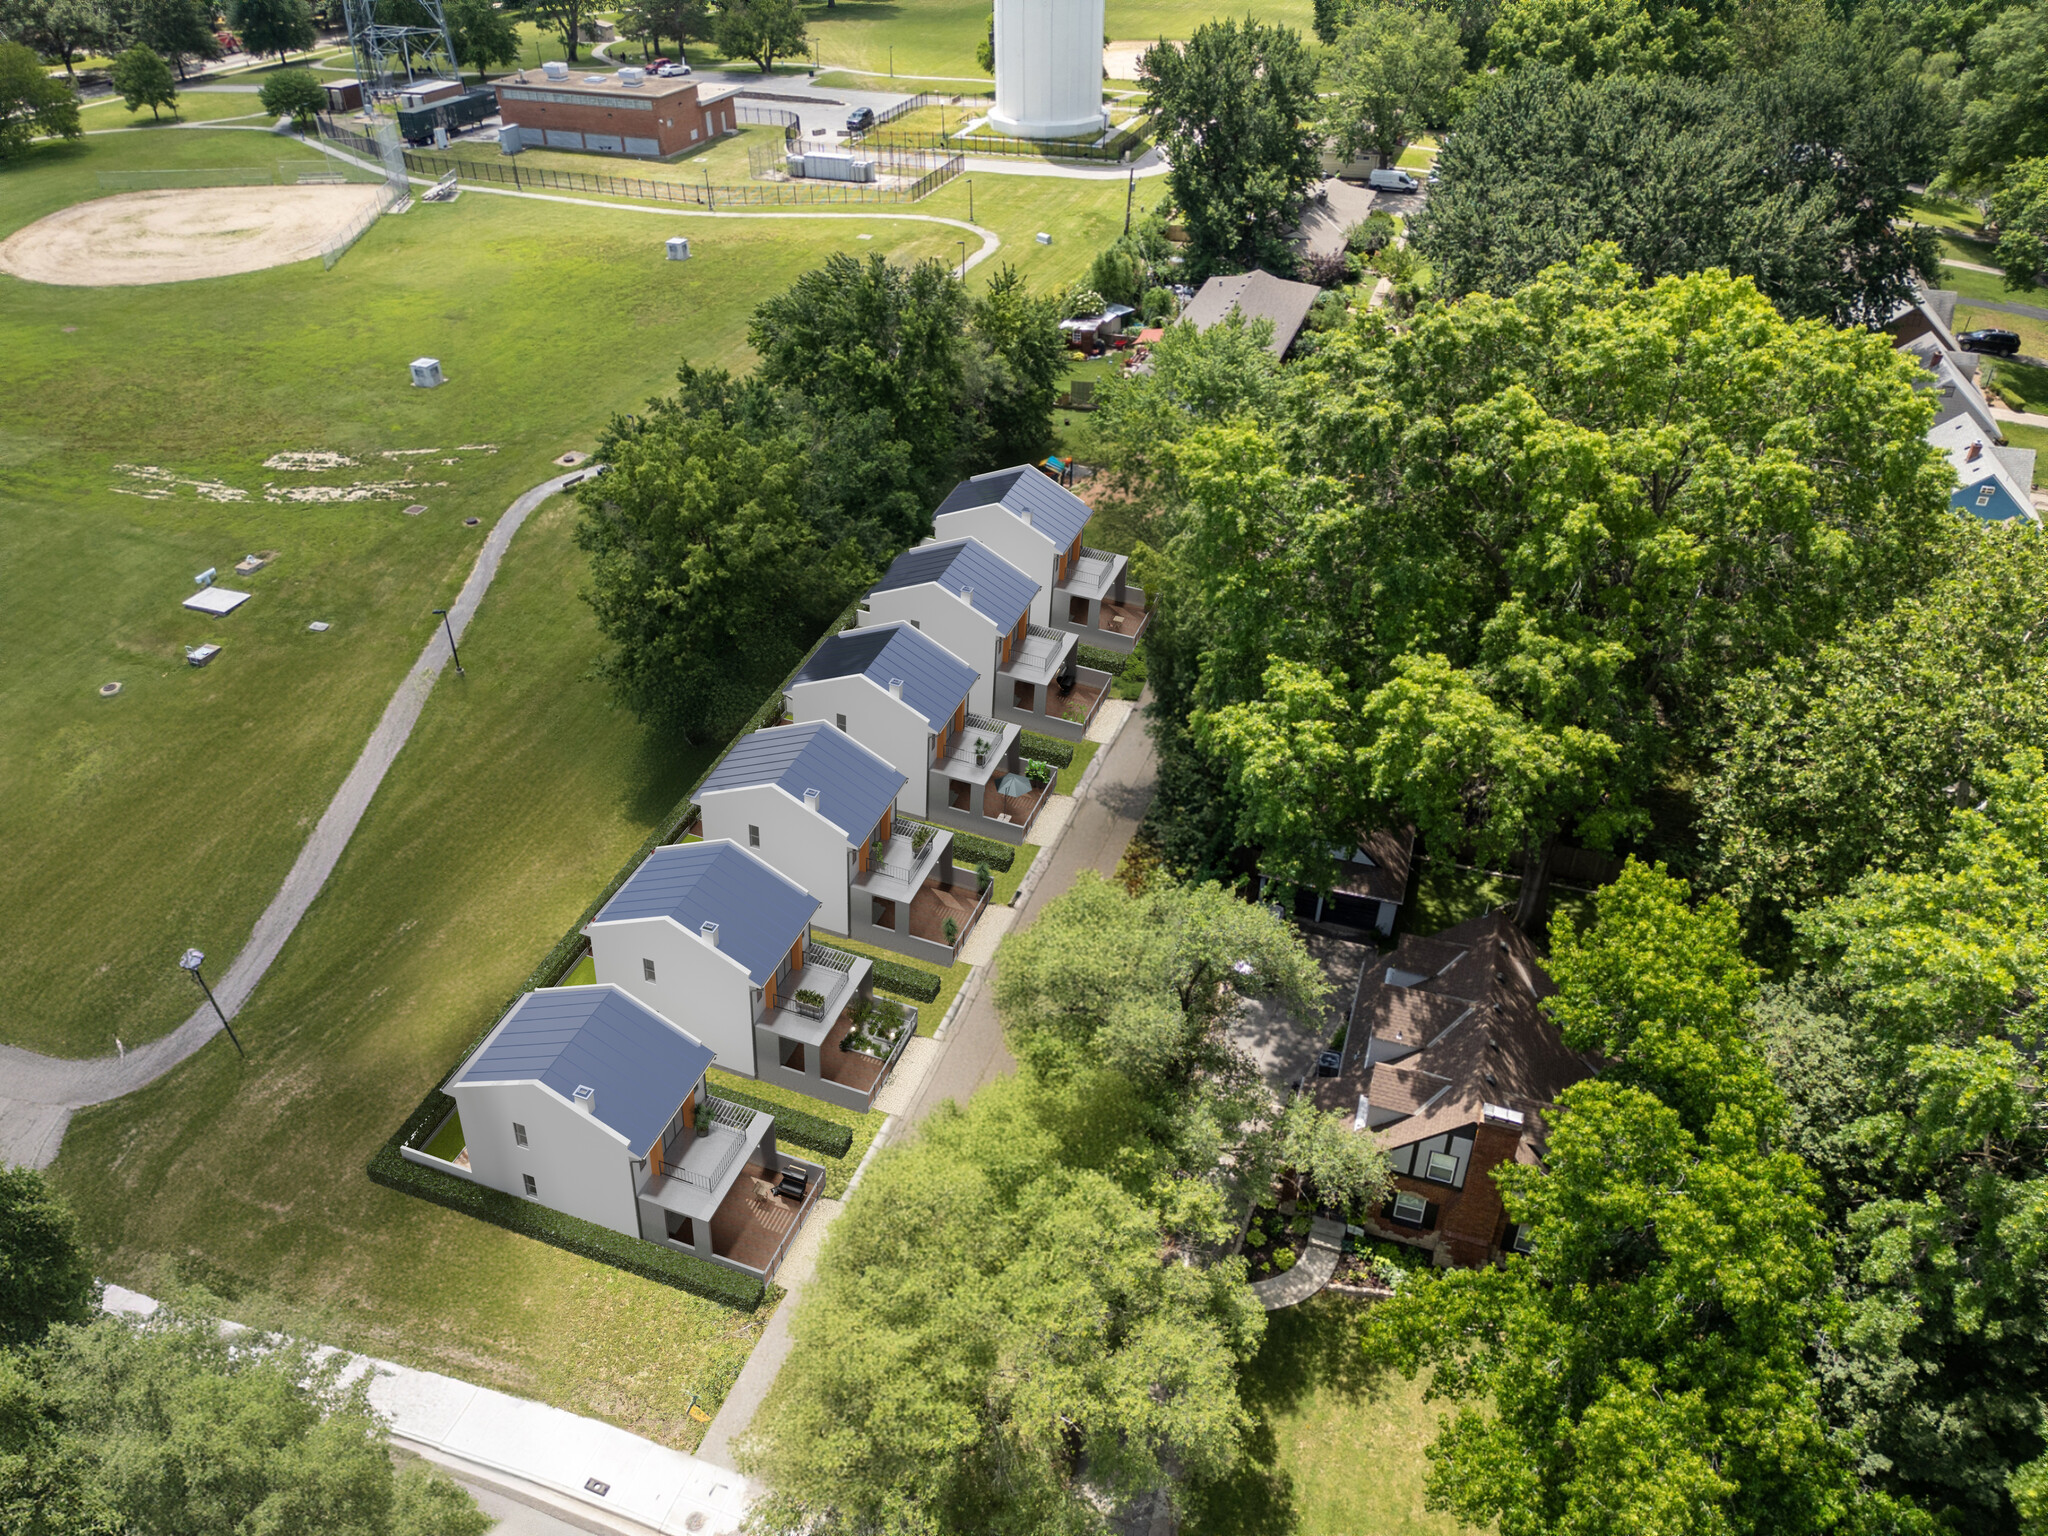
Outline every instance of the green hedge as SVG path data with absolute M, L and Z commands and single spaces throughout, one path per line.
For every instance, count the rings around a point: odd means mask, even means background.
M 1076 648 L 1076 656 L 1080 665 L 1109 673 L 1112 677 L 1120 676 L 1129 665 L 1132 658 L 1130 653 L 1118 652 L 1079 643 Z
M 1015 864 L 1016 848 L 1012 845 L 955 830 L 953 836 L 952 852 L 956 866 L 965 864 L 969 868 L 986 863 L 991 870 L 1006 872 Z M 1063 767 L 1067 763 L 1047 758 L 1057 767 Z
M 453 1099 L 435 1089 L 369 1162 L 368 1175 L 377 1184 L 417 1197 L 582 1256 L 743 1311 L 757 1310 L 766 1291 L 762 1282 L 743 1273 L 624 1234 L 405 1159 L 399 1147 L 437 1127 L 455 1107 Z
M 1034 757 L 1052 764 L 1058 769 L 1070 766 L 1074 757 L 1074 744 L 1028 731 L 1020 731 L 1018 741 L 1019 749 L 1025 756 Z
M 808 1112 L 757 1098 L 722 1083 L 711 1091 L 711 1096 L 726 1100 L 739 1106 L 773 1115 L 778 1145 L 787 1143 L 836 1159 L 845 1157 L 851 1149 L 852 1132 L 849 1127 Z
M 871 960 L 875 985 L 884 990 L 923 1003 L 931 1003 L 939 994 L 943 980 L 938 973 L 907 962 L 860 956 Z M 812 942 L 822 948 L 834 949 L 841 953 L 855 953 L 830 944 L 814 936 Z

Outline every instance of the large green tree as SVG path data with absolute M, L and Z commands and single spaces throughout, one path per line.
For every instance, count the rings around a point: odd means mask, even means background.
M 1303 192 L 1320 176 L 1320 161 L 1310 124 L 1318 114 L 1316 65 L 1297 32 L 1248 20 L 1205 23 L 1182 47 L 1160 44 L 1142 55 L 1138 74 L 1147 89 L 1161 147 L 1170 163 L 1169 184 L 1192 242 L 1189 253 L 1197 276 L 1263 264 L 1285 270 L 1293 263 L 1288 241 L 1299 214 Z
M 166 106 L 176 107 L 177 91 L 170 67 L 163 58 L 145 45 L 137 44 L 120 55 L 113 63 L 112 84 L 131 113 L 146 103 L 151 107 L 154 120 L 160 118 L 160 108 Z
M 0 37 L 15 39 L 61 61 L 68 77 L 74 75 L 74 59 L 112 42 L 118 30 L 107 0 L 5 0 L 0 5 Z
M 444 9 L 444 16 L 458 63 L 476 70 L 480 79 L 485 78 L 487 69 L 494 65 L 511 65 L 519 56 L 518 36 L 511 18 L 491 0 L 450 0 Z
M 1741 906 L 1759 939 L 1782 933 L 1783 915 L 1845 892 L 1867 869 L 1912 867 L 1931 859 L 1947 837 L 1952 810 L 1981 799 L 1986 778 L 2015 746 L 2048 740 L 2048 550 L 2042 538 L 1960 521 L 1946 541 L 1956 549 L 1954 570 L 1884 612 L 1852 626 L 1813 655 L 1794 655 L 1728 681 L 1721 705 L 1731 729 L 1699 791 L 1706 876 Z
M 2048 1091 L 2040 1066 L 2048 1035 L 2048 767 L 2038 746 L 2013 751 L 2004 769 L 1979 769 L 1981 802 L 1951 810 L 1939 848 L 1861 877 L 1846 892 L 1799 915 L 1798 927 L 1817 959 L 1807 1009 L 1820 1017 L 1814 1034 L 1837 1042 L 1833 1072 L 1812 1073 L 1794 1050 L 1781 1053 L 1798 1090 L 1818 1101 L 1803 1130 L 1822 1148 L 1840 1226 L 1840 1282 L 1851 1312 L 1830 1372 L 1842 1412 L 1876 1476 L 1941 1513 L 1957 1529 L 2039 1530 L 2039 1513 L 2025 1515 L 2048 1475 Z
M 318 38 L 306 0 L 229 0 L 228 12 L 231 24 L 239 35 L 246 50 L 256 56 L 275 53 L 281 61 L 291 52 L 311 49 Z
M 1055 443 L 1051 420 L 1059 383 L 1066 370 L 1065 349 L 1055 302 L 1047 295 L 1033 295 L 1022 275 L 1006 262 L 971 305 L 971 330 L 977 349 L 980 397 L 985 435 L 977 453 L 984 460 L 1005 466 L 1042 460 Z
M 806 24 L 799 0 L 723 0 L 713 21 L 713 38 L 720 51 L 730 57 L 744 57 L 756 63 L 763 75 L 769 72 L 776 58 L 799 55 L 806 45 Z
M 1929 407 L 1884 337 L 1783 320 L 1749 283 L 1716 272 L 1664 280 L 1645 290 L 1611 249 L 1592 249 L 1504 300 L 1479 297 L 1422 312 L 1400 331 L 1369 314 L 1289 372 L 1281 421 L 1198 430 L 1174 455 L 1186 491 L 1170 546 L 1166 633 L 1198 646 L 1195 659 L 1150 652 L 1167 719 L 1191 718 L 1195 743 L 1228 771 L 1240 842 L 1261 850 L 1267 872 L 1321 889 L 1333 878 L 1330 849 L 1360 826 L 1409 819 L 1438 849 L 1471 848 L 1487 861 L 1523 857 L 1540 873 L 1547 844 L 1566 831 L 1604 847 L 1647 826 L 1646 799 L 1672 774 L 1703 766 L 1720 730 L 1715 698 L 1728 679 L 1782 656 L 1810 655 L 1844 625 L 1923 583 L 1946 547 L 1950 470 L 1922 441 Z M 1541 881 L 1528 880 L 1522 920 L 1532 920 Z
M 593 0 L 524 0 L 522 14 L 542 28 L 553 32 L 562 40 L 566 59 L 573 65 L 578 59 L 583 27 L 587 18 L 596 12 Z
M 1729 59 L 1726 4 L 1681 5 L 1641 0 L 1505 0 L 1489 33 L 1491 66 L 1503 70 L 1531 67 L 1560 67 L 1583 81 L 1607 74 L 1712 76 L 1726 69 Z
M 266 76 L 259 91 L 259 99 L 266 113 L 292 117 L 301 129 L 308 127 L 319 113 L 326 109 L 327 96 L 321 81 L 308 70 L 295 68 L 278 70 Z
M 1382 166 L 1392 166 L 1402 147 L 1425 129 L 1447 123 L 1453 91 L 1463 75 L 1463 51 L 1450 18 L 1437 12 L 1378 4 L 1359 11 L 1336 41 L 1329 90 L 1324 99 L 1324 132 L 1340 157 L 1349 161 L 1371 152 Z
M 227 1336 L 214 1320 L 160 1315 L 144 1326 L 107 1316 L 84 1328 L 59 1329 L 34 1353 L 0 1354 L 0 1508 L 8 1531 L 33 1536 L 95 1536 L 147 1532 L 155 1536 L 210 1536 L 219 1532 L 319 1531 L 325 1536 L 482 1536 L 491 1523 L 461 1488 L 421 1464 L 396 1477 L 383 1429 L 367 1400 L 367 1384 L 340 1385 L 346 1357 L 317 1361 L 310 1347 L 274 1339 L 261 1348 Z
M 749 428 L 736 417 L 728 391 L 686 369 L 681 392 L 635 417 L 614 419 L 597 448 L 611 471 L 579 492 L 583 510 L 577 541 L 591 555 L 590 599 L 611 649 L 603 666 L 618 695 L 647 721 L 688 741 L 722 741 L 742 726 L 872 574 L 851 539 L 827 546 L 804 507 L 807 452 L 800 437 Z
M 2003 269 L 2003 286 L 2018 291 L 2030 290 L 2048 267 L 2048 155 L 2013 162 L 2006 167 L 1998 190 L 1992 201 L 1992 214 L 2000 235 L 1996 249 L 1998 263 Z
M 78 96 L 68 84 L 51 78 L 33 50 L 18 42 L 0 42 L 0 163 L 25 155 L 37 136 L 76 138 L 81 136 Z
M 1519 1536 L 1619 1536 L 1648 1531 L 1743 1536 L 1914 1529 L 1913 1514 L 1861 1489 L 1847 1448 L 1830 1435 L 1809 1353 L 1831 1318 L 1831 1268 L 1811 1174 L 1778 1143 L 1785 1108 L 1745 1028 L 1756 977 L 1740 954 L 1732 912 L 1711 902 L 1694 911 L 1685 885 L 1633 862 L 1599 897 L 1596 921 L 1584 932 L 1561 920 L 1554 933 L 1555 1010 L 1569 1042 L 1605 1055 L 1609 1071 L 1567 1090 L 1546 1114 L 1545 1160 L 1496 1172 L 1510 1218 L 1525 1224 L 1534 1251 L 1497 1269 L 1457 1271 L 1409 1283 L 1370 1316 L 1368 1346 L 1414 1370 L 1433 1368 L 1432 1393 L 1455 1404 L 1429 1450 L 1429 1505 Z
M 1908 186 L 1932 173 L 1942 148 L 1940 101 L 1887 39 L 1823 27 L 1765 73 L 1734 75 L 1713 82 L 1619 75 L 1580 82 L 1559 68 L 1527 68 L 1504 75 L 1480 93 L 1437 161 L 1440 182 L 1412 227 L 1416 247 L 1434 263 L 1439 291 L 1505 293 L 1594 240 L 1612 240 L 1643 279 L 1719 267 L 1750 278 L 1790 316 L 1827 318 L 1838 324 L 1882 321 L 1915 292 L 1915 273 L 1935 270 L 1930 233 L 1900 221 Z
M 127 16 L 126 25 L 137 41 L 147 45 L 173 65 L 182 80 L 190 60 L 216 60 L 223 54 L 214 29 L 214 13 L 207 0 L 138 0 Z
M 1948 164 L 1953 179 L 1976 191 L 1997 187 L 2013 162 L 2048 156 L 2048 0 L 2034 0 L 2033 4 L 2014 5 L 1990 21 L 1968 41 L 1968 67 L 1956 78 L 1956 93 L 1963 105 Z
M 87 1323 L 98 1309 L 99 1289 L 79 1236 L 76 1219 L 64 1201 L 50 1189 L 41 1172 L 24 1167 L 0 1167 L 0 1348 L 37 1343 L 53 1325 Z

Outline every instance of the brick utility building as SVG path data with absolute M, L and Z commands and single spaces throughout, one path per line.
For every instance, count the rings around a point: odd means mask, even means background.
M 1555 990 L 1527 936 L 1497 912 L 1426 937 L 1408 936 L 1363 979 L 1337 1075 L 1316 1085 L 1320 1107 L 1352 1115 L 1355 1130 L 1374 1136 L 1390 1156 L 1395 1175 L 1392 1195 L 1366 1223 L 1375 1234 L 1431 1249 L 1438 1264 L 1480 1265 L 1524 1245 L 1522 1232 L 1509 1222 L 1491 1172 L 1509 1162 L 1539 1162 L 1545 1145 L 1544 1113 L 1565 1088 L 1594 1074 L 1598 1062 L 1569 1049 L 1538 1003 Z
M 551 75 L 536 80 L 529 72 L 494 83 L 501 119 L 507 129 L 517 128 L 520 147 L 579 150 L 648 158 L 669 158 L 738 129 L 736 106 L 728 96 L 702 102 L 695 81 L 647 77 L 643 70 L 627 68 L 610 75 Z

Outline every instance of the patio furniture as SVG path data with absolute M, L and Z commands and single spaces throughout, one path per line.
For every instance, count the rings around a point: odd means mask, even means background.
M 808 1177 L 804 1170 L 797 1168 L 785 1168 L 782 1173 L 780 1184 L 773 1190 L 774 1194 L 802 1201 L 807 1189 Z

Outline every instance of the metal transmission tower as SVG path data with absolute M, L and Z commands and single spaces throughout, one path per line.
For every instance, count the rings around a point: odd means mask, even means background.
M 378 12 L 386 0 L 344 0 L 344 10 L 355 64 L 366 98 L 388 98 L 405 85 L 424 79 L 461 79 L 449 33 L 440 0 L 400 0 L 395 9 L 421 24 L 399 24 L 379 19 Z

